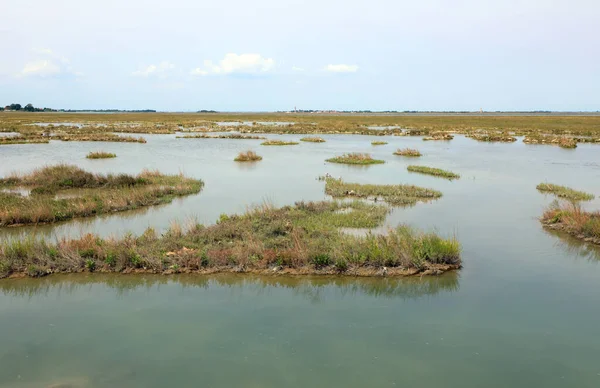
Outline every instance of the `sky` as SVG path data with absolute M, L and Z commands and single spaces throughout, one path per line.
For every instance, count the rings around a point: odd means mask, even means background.
M 207 108 L 222 111 L 266 111 L 299 109 L 374 110 L 524 110 L 599 111 L 600 103 L 600 1 L 596 0 L 291 0 L 126 0 L 30 0 L 3 2 L 0 11 L 0 106 L 15 102 L 42 107 L 81 109 L 154 109 L 164 111 L 195 111 Z

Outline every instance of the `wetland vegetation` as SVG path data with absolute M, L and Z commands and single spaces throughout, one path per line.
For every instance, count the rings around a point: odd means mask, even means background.
M 415 149 L 407 148 L 403 148 L 405 149 L 399 149 L 393 153 L 395 155 L 410 157 L 418 157 L 422 156 L 421 152 L 419 150 Z
M 506 133 L 498 132 L 493 133 L 471 133 L 466 136 L 475 140 L 483 142 L 516 142 L 517 138 Z
M 99 151 L 95 152 L 91 152 L 86 155 L 86 158 L 91 159 L 97 159 L 114 158 L 117 156 L 116 154 L 102 151 Z
M 348 183 L 342 180 L 331 177 L 321 177 L 320 179 L 325 181 L 325 193 L 335 198 L 358 198 L 367 199 L 375 201 L 384 201 L 389 204 L 394 206 L 413 205 L 420 201 L 427 201 L 436 199 L 442 196 L 441 192 L 431 189 L 410 185 L 397 184 L 395 185 L 387 185 Z
M 348 153 L 343 155 L 332 158 L 327 159 L 326 161 L 332 163 L 361 165 L 382 164 L 386 162 L 383 160 L 373 159 L 370 154 L 366 153 Z
M 358 236 L 341 232 L 339 228 L 368 228 L 381 225 L 388 211 L 388 207 L 360 202 L 300 202 L 292 206 L 277 208 L 267 204 L 248 210 L 245 214 L 229 216 L 222 215 L 217 224 L 207 227 L 195 224 L 186 229 L 178 224 L 159 237 L 151 228 L 138 237 L 127 235 L 119 239 L 105 239 L 90 234 L 74 240 L 63 239 L 53 243 L 35 238 L 0 242 L 0 276 L 20 275 L 39 276 L 51 273 L 92 271 L 107 272 L 140 272 L 163 273 L 192 272 L 208 273 L 221 272 L 248 272 L 290 274 L 346 274 L 356 276 L 384 276 L 426 274 L 438 274 L 461 266 L 461 246 L 455 238 L 443 238 L 433 232 L 424 233 L 403 225 L 393 229 L 384 235 L 367 234 Z
M 460 178 L 460 175 L 446 170 L 425 166 L 409 165 L 407 168 L 408 171 L 418 173 L 436 176 L 445 178 L 450 179 L 456 179 Z
M 259 161 L 263 159 L 262 156 L 260 156 L 253 151 L 249 150 L 244 152 L 240 152 L 234 160 L 234 161 L 239 162 L 250 162 Z
M 600 211 L 591 212 L 583 210 L 580 205 L 574 202 L 562 202 L 554 201 L 546 211 L 542 214 L 541 221 L 544 226 L 548 228 L 565 232 L 581 240 L 596 244 L 600 244 Z
M 385 145 L 389 143 L 385 141 L 373 141 L 372 143 L 371 141 L 371 145 L 376 146 L 381 145 Z
M 324 141 L 326 140 L 321 137 L 304 137 L 299 140 L 305 142 L 321 143 L 326 142 Z
M 282 146 L 293 145 L 297 145 L 300 143 L 293 141 L 273 140 L 268 140 L 262 143 L 261 144 L 261 145 L 266 146 Z
M 76 166 L 62 164 L 37 169 L 28 174 L 14 174 L 0 179 L 0 194 L 0 226 L 57 222 L 77 217 L 86 217 L 105 213 L 128 210 L 144 206 L 150 206 L 171 202 L 175 197 L 197 193 L 202 189 L 203 181 L 187 178 L 182 175 L 164 175 L 156 171 L 144 171 L 136 176 L 124 174 L 110 174 L 106 175 L 90 173 Z M 14 189 L 24 189 L 28 192 L 24 195 Z
M 536 188 L 542 192 L 550 193 L 558 197 L 574 201 L 587 201 L 592 200 L 596 197 L 592 194 L 581 191 L 575 190 L 568 187 L 549 183 L 539 183 Z

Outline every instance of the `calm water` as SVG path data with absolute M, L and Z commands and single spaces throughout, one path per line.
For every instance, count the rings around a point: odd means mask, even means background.
M 267 200 L 281 206 L 300 200 L 325 200 L 324 184 L 315 177 L 329 173 L 349 181 L 380 183 L 409 183 L 438 189 L 445 195 L 438 201 L 393 211 L 387 224 L 409 223 L 422 228 L 435 228 L 442 234 L 456 234 L 463 245 L 464 269 L 458 273 L 433 279 L 291 279 L 230 276 L 204 277 L 57 276 L 40 280 L 1 280 L 0 288 L 0 387 L 36 387 L 62 383 L 88 387 L 197 385 L 211 387 L 333 387 L 441 386 L 472 387 L 600 387 L 600 250 L 542 229 L 536 219 L 552 199 L 534 189 L 542 181 L 563 184 L 600 195 L 600 147 L 581 144 L 575 151 L 549 146 L 480 143 L 459 136 L 450 142 L 423 142 L 420 138 L 384 137 L 389 145 L 372 147 L 372 136 L 322 136 L 329 141 L 285 147 L 264 147 L 256 140 L 202 139 L 175 139 L 174 135 L 145 135 L 148 144 L 55 142 L 39 145 L 13 145 L 0 147 L 0 175 L 58 162 L 75 163 L 92 171 L 138 173 L 143 167 L 202 178 L 207 184 L 201 194 L 180 199 L 169 205 L 93 219 L 83 219 L 51 227 L 7 228 L 0 230 L 1 239 L 31 232 L 51 237 L 93 232 L 105 235 L 142 232 L 148 225 L 163 230 L 174 220 L 194 219 L 211 224 L 220 214 L 244 211 L 246 207 Z M 327 157 L 353 151 L 369 153 L 388 162 L 383 165 L 356 167 L 323 163 Z M 452 182 L 405 171 L 410 162 L 445 168 L 462 174 L 462 179 Z M 237 151 L 256 149 L 265 159 L 253 165 L 233 163 Z M 417 160 L 391 155 L 397 147 L 418 147 L 425 156 Z M 84 155 L 93 149 L 117 153 L 114 160 L 87 160 Z M 585 205 L 591 209 L 600 209 L 599 199 Z M 268 137 L 298 140 L 301 136 L 285 136 Z

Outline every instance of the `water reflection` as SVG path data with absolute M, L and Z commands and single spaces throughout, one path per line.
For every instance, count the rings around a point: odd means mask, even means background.
M 246 295 L 260 295 L 278 289 L 289 289 L 295 294 L 316 303 L 326 300 L 333 291 L 337 298 L 342 297 L 354 298 L 361 294 L 379 298 L 391 298 L 412 299 L 441 293 L 459 291 L 459 275 L 456 271 L 436 277 L 384 278 L 359 278 L 324 276 L 322 277 L 260 276 L 244 274 L 186 275 L 163 276 L 159 275 L 82 274 L 58 275 L 35 279 L 29 278 L 0 280 L 0 293 L 5 296 L 31 298 L 33 297 L 90 292 L 93 285 L 100 285 L 116 291 L 117 297 L 126 297 L 130 291 L 157 289 L 162 286 L 177 285 L 184 289 L 219 287 L 242 292 Z
M 577 239 L 563 232 L 553 230 L 544 228 L 544 231 L 551 236 L 558 238 L 555 244 L 556 247 L 560 249 L 568 255 L 572 257 L 582 258 L 594 262 L 600 262 L 600 246 Z

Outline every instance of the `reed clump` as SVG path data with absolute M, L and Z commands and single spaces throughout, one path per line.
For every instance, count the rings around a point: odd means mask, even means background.
M 191 135 L 176 136 L 176 138 L 191 139 L 243 139 L 260 140 L 264 140 L 267 138 L 263 136 L 248 135 L 238 134 L 221 134 L 217 135 L 199 134 Z
M 305 142 L 322 143 L 326 140 L 320 137 L 304 137 L 299 140 Z
M 536 186 L 537 190 L 550 193 L 558 197 L 574 201 L 587 201 L 592 200 L 596 197 L 592 194 L 581 191 L 575 190 L 568 187 L 549 183 L 541 183 Z
M 538 144 L 557 145 L 562 148 L 573 149 L 577 147 L 578 139 L 576 138 L 563 136 L 545 135 L 541 135 L 535 134 L 533 135 L 529 135 L 524 137 L 523 142 L 529 144 Z
M 94 174 L 72 165 L 61 164 L 37 169 L 30 173 L 22 175 L 16 174 L 0 179 L 0 189 L 10 189 L 23 188 L 31 190 L 29 195 L 22 195 L 17 192 L 0 192 L 0 226 L 45 223 L 49 223 L 71 219 L 77 217 L 87 217 L 110 212 L 122 211 L 171 202 L 175 197 L 197 193 L 203 188 L 203 181 L 184 177 L 184 175 L 164 175 L 156 171 L 144 171 L 136 176 L 125 174 Z
M 325 193 L 335 198 L 348 198 L 352 197 L 377 201 L 383 201 L 395 206 L 408 205 L 413 205 L 420 201 L 424 202 L 438 198 L 442 196 L 441 192 L 431 189 L 410 185 L 385 185 L 367 184 L 351 183 L 345 182 L 341 179 L 336 179 L 332 177 L 323 177 L 326 183 L 325 188 Z
M 596 244 L 600 244 L 600 212 L 590 212 L 583 210 L 579 204 L 575 202 L 562 202 L 554 201 L 550 206 L 543 214 L 540 220 L 547 228 L 563 231 L 579 239 Z
M 343 155 L 328 159 L 326 161 L 331 163 L 352 164 L 361 165 L 382 164 L 386 162 L 382 160 L 373 159 L 370 154 L 366 153 L 348 153 Z
M 446 170 L 424 166 L 411 165 L 407 167 L 407 171 L 413 172 L 430 175 L 441 177 L 449 179 L 456 179 L 460 178 L 460 175 Z
M 385 141 L 373 141 L 372 140 L 371 145 L 376 146 L 381 145 L 385 145 L 389 143 Z
M 99 159 L 114 158 L 117 156 L 116 154 L 102 151 L 97 151 L 99 152 L 91 152 L 86 155 L 86 158 L 91 159 Z
M 346 274 L 352 276 L 396 276 L 420 274 L 437 274 L 461 267 L 461 246 L 455 238 L 444 238 L 433 232 L 421 232 L 407 226 L 392 228 L 385 234 L 368 233 L 361 235 L 344 233 L 340 228 L 371 228 L 382 224 L 388 211 L 388 207 L 360 202 L 301 202 L 278 209 L 268 204 L 250 209 L 242 215 L 222 215 L 216 224 L 210 226 L 194 225 L 187 228 L 176 225 L 160 236 L 151 228 L 138 237 L 127 235 L 121 238 L 104 238 L 91 234 L 75 239 L 61 239 L 56 242 L 27 238 L 23 240 L 0 241 L 0 277 L 15 275 L 41 276 L 52 273 L 83 272 L 158 273 L 168 274 L 184 272 L 194 273 L 237 272 L 281 274 Z
M 292 141 L 272 140 L 268 140 L 260 144 L 266 146 L 279 146 L 296 145 L 300 143 Z
M 454 137 L 453 135 L 448 133 L 442 132 L 435 132 L 430 134 L 430 136 L 427 136 L 422 139 L 425 141 L 434 141 L 439 140 L 448 141 L 453 139 Z
M 518 139 L 515 137 L 505 133 L 473 133 L 466 136 L 475 140 L 483 142 L 514 142 Z
M 234 160 L 234 161 L 241 162 L 250 162 L 259 161 L 263 159 L 262 156 L 260 156 L 253 151 L 249 150 L 250 151 L 240 152 L 238 155 Z
M 404 149 L 399 149 L 393 154 L 396 155 L 410 157 L 419 157 L 423 155 L 416 149 L 406 148 Z

